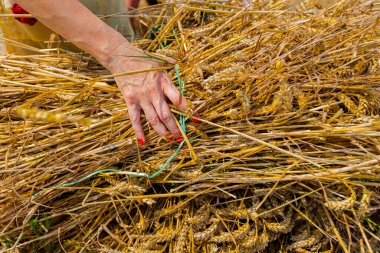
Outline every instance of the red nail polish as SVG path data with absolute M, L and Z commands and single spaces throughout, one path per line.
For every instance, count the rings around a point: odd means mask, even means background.
M 202 122 L 200 120 L 193 118 L 191 119 L 194 123 L 199 124 Z
M 185 139 L 181 136 L 180 136 L 175 139 L 179 142 L 181 142 Z
M 144 146 L 145 143 L 143 139 L 142 138 L 138 138 L 138 143 L 139 141 L 140 146 Z

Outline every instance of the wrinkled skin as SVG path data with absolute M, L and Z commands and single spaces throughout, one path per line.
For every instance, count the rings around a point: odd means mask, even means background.
M 148 72 L 124 76 L 115 77 L 116 82 L 120 89 L 127 104 L 130 118 L 137 137 L 146 141 L 142 127 L 141 120 L 141 111 L 144 112 L 146 119 L 160 136 L 165 136 L 170 132 L 175 139 L 181 136 L 180 132 L 173 118 L 168 104 L 165 99 L 168 99 L 181 110 L 185 112 L 186 102 L 185 98 L 181 98 L 180 93 L 165 72 L 152 71 Z M 128 57 L 132 53 L 129 44 L 122 45 L 113 52 L 113 61 L 110 65 L 110 68 L 113 73 L 119 73 L 150 69 L 168 66 L 166 63 L 155 59 L 149 60 L 145 58 L 138 58 L 139 55 L 147 57 L 142 51 L 136 50 L 133 57 Z M 168 58 L 162 59 L 170 64 L 175 64 L 175 60 Z

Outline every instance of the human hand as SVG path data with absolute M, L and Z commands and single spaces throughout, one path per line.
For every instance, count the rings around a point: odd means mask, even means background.
M 146 141 L 141 122 L 141 109 L 145 114 L 146 120 L 150 123 L 154 130 L 161 136 L 165 137 L 170 142 L 174 140 L 181 141 L 182 137 L 177 125 L 172 116 L 172 114 L 166 99 L 167 98 L 182 111 L 186 111 L 186 100 L 180 93 L 166 73 L 162 71 L 152 71 L 130 75 L 115 77 L 116 82 L 123 95 L 125 102 L 127 103 L 129 116 L 134 130 L 140 145 L 144 145 Z M 117 48 L 112 54 L 112 59 L 108 68 L 113 74 L 158 68 L 166 65 L 165 61 L 170 64 L 175 64 L 175 60 L 169 58 L 165 58 L 161 61 L 153 58 L 147 58 L 147 55 L 137 48 L 132 48 L 131 44 L 125 43 Z
M 22 6 L 41 22 L 96 58 L 100 63 L 115 75 L 123 73 L 162 67 L 164 63 L 155 59 L 148 59 L 146 54 L 129 43 L 126 38 L 103 22 L 77 0 L 49 0 L 51 1 L 37 0 L 32 1 L 24 0 L 16 0 L 16 3 Z M 171 133 L 172 139 L 182 138 L 179 130 L 173 118 L 165 98 L 167 98 L 182 111 L 185 111 L 186 103 L 185 98 L 181 99 L 181 95 L 165 72 L 161 71 L 153 71 L 149 72 L 123 76 L 119 76 L 115 78 L 116 82 L 120 89 L 127 104 L 130 118 L 137 137 L 140 144 L 144 144 L 146 140 L 141 123 L 141 110 L 143 110 L 148 121 L 159 135 L 169 137 L 167 134 Z M 175 62 L 171 59 L 164 59 L 171 63 Z

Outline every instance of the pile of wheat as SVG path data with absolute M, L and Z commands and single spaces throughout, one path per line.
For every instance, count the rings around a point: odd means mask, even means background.
M 78 54 L 63 52 L 26 55 L 0 55 L 0 252 L 18 250 L 84 252 L 293 252 L 375 252 L 379 250 L 380 222 L 377 214 L 380 208 L 380 117 L 380 56 L 379 1 L 344 0 L 328 6 L 322 6 L 312 1 L 289 5 L 289 1 L 252 1 L 213 1 L 178 3 L 150 7 L 158 15 L 149 20 L 142 14 L 140 22 L 152 28 L 136 43 L 148 52 L 171 56 L 178 60 L 180 77 L 185 83 L 185 95 L 192 103 L 192 110 L 199 113 L 200 125 L 186 119 L 186 137 L 183 146 L 168 143 L 144 123 L 148 139 L 144 149 L 137 145 L 124 102 L 110 75 L 92 59 Z M 171 66 L 168 71 L 174 82 L 179 82 L 176 72 Z M 178 119 L 181 113 L 173 107 L 173 116 Z

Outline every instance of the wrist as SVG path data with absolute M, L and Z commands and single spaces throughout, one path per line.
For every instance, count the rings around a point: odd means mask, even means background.
M 135 56 L 140 56 L 145 55 L 141 49 L 137 48 L 131 44 L 128 40 L 124 39 L 123 41 L 117 44 L 116 43 L 111 46 L 106 50 L 103 58 L 101 59 L 97 58 L 101 64 L 113 73 L 125 72 L 125 66 L 132 71 L 138 68 L 139 59 Z
M 113 68 L 115 56 L 117 53 L 118 49 L 119 49 L 125 46 L 124 45 L 130 43 L 121 35 L 117 35 L 110 38 L 92 52 L 89 53 L 94 56 L 99 62 L 101 64 L 106 68 L 111 71 L 112 67 Z

